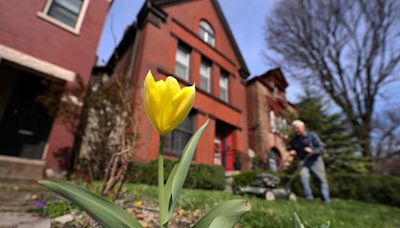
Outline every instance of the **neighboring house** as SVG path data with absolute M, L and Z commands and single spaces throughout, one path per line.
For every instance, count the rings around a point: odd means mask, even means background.
M 287 151 L 286 145 L 288 138 L 288 131 L 290 126 L 289 119 L 290 116 L 297 113 L 295 108 L 291 103 L 286 100 L 285 93 L 288 84 L 280 68 L 268 71 L 262 75 L 254 77 L 247 82 L 247 99 L 248 115 L 249 137 L 249 147 L 254 151 L 256 159 L 261 159 L 262 163 L 266 164 L 268 168 L 276 172 L 280 167 L 284 167 L 285 164 L 290 158 Z
M 0 178 L 21 178 L 28 179 L 41 178 L 45 166 L 49 174 L 62 171 L 57 156 L 63 149 L 72 147 L 74 136 L 63 124 L 54 121 L 54 117 L 50 116 L 45 108 L 37 100 L 37 96 L 45 94 L 48 90 L 48 85 L 54 83 L 63 86 L 72 85 L 78 75 L 87 83 L 96 60 L 96 52 L 106 15 L 111 4 L 111 0 L 20 0 L 18 1 L 0 1 L 1 12 L 0 17 Z
M 193 109 L 185 121 L 174 131 L 166 136 L 164 150 L 168 158 L 173 159 L 178 158 L 186 143 L 194 132 L 208 119 L 209 124 L 200 141 L 193 162 L 198 163 L 223 166 L 228 171 L 234 170 L 234 153 L 247 153 L 248 147 L 246 96 L 245 80 L 248 76 L 249 72 L 230 29 L 217 0 L 180 1 L 176 0 L 147 0 L 139 13 L 136 21 L 127 30 L 115 53 L 108 63 L 113 69 L 113 75 L 125 75 L 132 79 L 132 104 L 142 101 L 133 107 L 140 120 L 139 132 L 140 141 L 134 156 L 135 162 L 146 162 L 157 159 L 159 136 L 145 117 L 142 100 L 144 78 L 150 69 L 157 80 L 173 75 L 177 78 L 181 86 L 196 85 L 196 97 Z

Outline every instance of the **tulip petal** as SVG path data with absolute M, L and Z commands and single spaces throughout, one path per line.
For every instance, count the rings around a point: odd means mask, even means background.
M 170 112 L 171 120 L 172 120 L 169 125 L 168 128 L 173 130 L 174 129 L 182 123 L 189 113 L 193 105 L 195 96 L 195 87 L 194 85 L 192 86 L 183 88 L 180 93 L 176 94 L 173 99 L 170 106 L 173 111 Z
M 162 135 L 164 135 L 170 132 L 182 123 L 192 108 L 195 92 L 195 86 L 187 87 L 181 89 L 177 80 L 169 75 L 165 81 L 163 80 L 155 81 L 151 72 L 149 70 L 144 83 L 144 101 L 145 111 L 153 127 Z
M 150 70 L 146 77 L 144 84 L 144 98 L 145 112 L 154 128 L 158 129 L 159 131 L 160 126 L 160 122 L 158 118 L 156 117 L 159 117 L 161 101 L 160 98 L 157 93 L 157 88 L 156 83 L 152 74 Z
M 165 92 L 163 98 L 164 98 L 161 109 L 161 126 L 164 128 L 160 130 L 163 132 L 170 131 L 169 128 L 169 123 L 173 120 L 173 116 L 170 115 L 170 108 L 174 109 L 175 108 L 171 107 L 171 103 L 175 95 L 179 93 L 181 90 L 179 84 L 175 78 L 168 76 L 165 82 Z

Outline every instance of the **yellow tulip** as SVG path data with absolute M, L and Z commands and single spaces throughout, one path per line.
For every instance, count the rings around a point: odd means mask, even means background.
M 155 81 L 151 71 L 149 71 L 144 82 L 144 104 L 146 115 L 155 129 L 163 136 L 175 129 L 178 125 L 182 123 L 189 113 L 193 105 L 195 94 L 195 85 L 181 89 L 176 79 L 170 76 L 164 81 L 163 80 Z

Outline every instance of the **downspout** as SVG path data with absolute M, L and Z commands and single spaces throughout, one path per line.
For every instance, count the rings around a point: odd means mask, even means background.
M 140 30 L 137 25 L 137 23 L 136 22 L 133 26 L 136 28 L 135 41 L 134 39 L 133 46 L 130 61 L 128 69 L 126 76 L 126 78 L 130 77 L 130 79 L 129 83 L 131 84 L 132 80 L 132 75 L 135 59 L 136 61 L 136 56 L 138 44 L 139 34 L 140 36 Z

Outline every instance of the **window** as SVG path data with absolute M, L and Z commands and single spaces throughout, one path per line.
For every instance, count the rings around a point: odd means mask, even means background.
M 285 118 L 281 116 L 279 116 L 278 121 L 278 133 L 282 136 L 286 137 L 287 135 L 288 128 L 287 127 L 287 122 Z
M 288 128 L 286 119 L 282 116 L 276 116 L 274 112 L 275 111 L 270 111 L 269 114 L 271 131 L 281 136 L 286 137 L 287 135 Z
M 282 129 L 283 130 L 287 128 L 287 124 L 286 119 L 281 116 L 280 116 L 278 120 L 278 125 L 279 129 Z
M 211 62 L 205 59 L 202 59 L 200 69 L 200 83 L 199 87 L 204 90 L 208 92 L 212 91 L 211 90 Z
M 199 35 L 201 39 L 205 42 L 209 44 L 213 47 L 215 47 L 215 35 L 214 31 L 210 25 L 206 21 L 202 20 L 201 19 L 199 26 Z
M 174 71 L 175 76 L 188 81 L 189 79 L 189 75 L 190 55 L 190 48 L 185 45 L 181 44 L 178 44 L 175 60 L 175 73 Z
M 76 25 L 80 14 L 83 2 L 83 0 L 52 0 L 50 5 L 46 13 L 49 16 L 73 28 L 75 28 Z
M 276 114 L 272 111 L 271 110 L 269 114 L 270 120 L 270 127 L 272 132 L 276 132 L 277 130 L 275 115 Z
M 192 113 L 188 115 L 188 116 L 177 128 L 170 133 L 165 136 L 164 146 L 164 150 L 169 154 L 180 156 L 182 151 L 186 144 L 190 139 L 194 132 L 195 126 L 195 115 L 196 114 Z
M 228 83 L 229 79 L 228 74 L 226 71 L 221 71 L 220 80 L 219 79 L 220 89 L 220 97 L 223 101 L 228 102 L 229 100 L 229 96 Z

